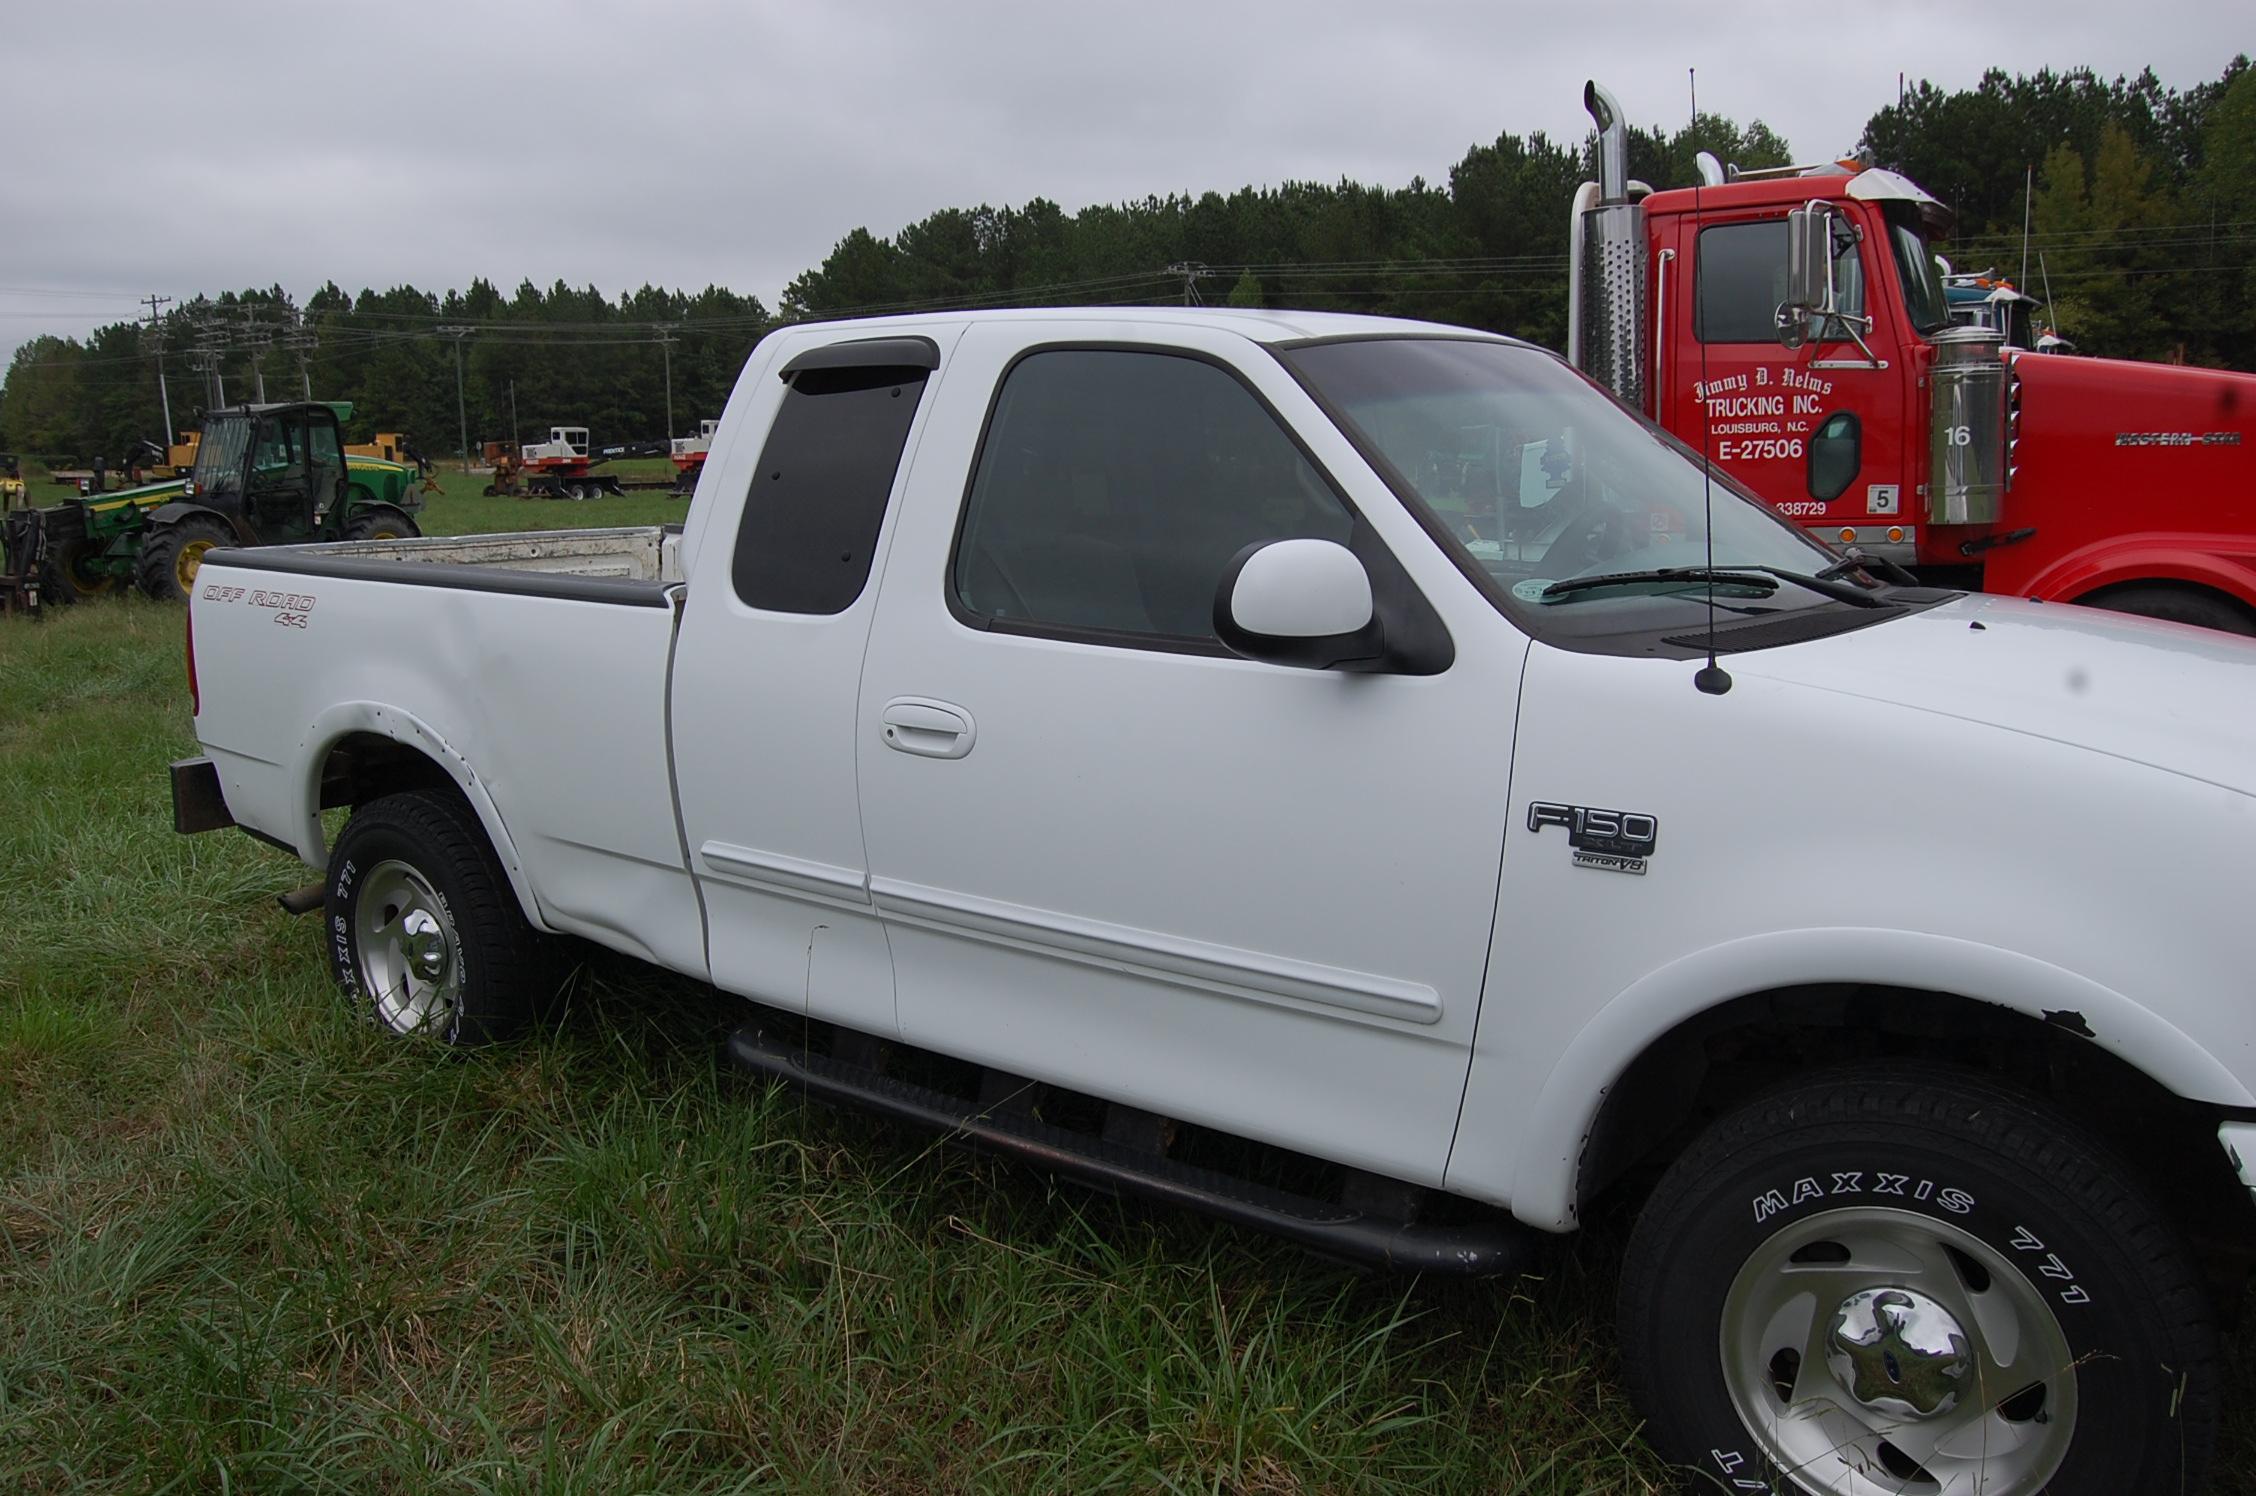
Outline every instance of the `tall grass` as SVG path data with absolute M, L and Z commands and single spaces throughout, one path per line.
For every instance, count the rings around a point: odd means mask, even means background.
M 532 1040 L 494 1053 L 450 1054 L 385 1038 L 348 1017 L 325 982 L 314 930 L 271 905 L 305 871 L 244 837 L 172 835 L 162 765 L 194 751 L 179 663 L 180 612 L 128 597 L 0 627 L 0 1156 L 0 1490 L 900 1491 L 1652 1491 L 1664 1485 L 1607 1371 L 1605 1246 L 1565 1254 L 1544 1283 L 1463 1286 L 1354 1275 L 1226 1226 L 1133 1209 L 750 1083 L 719 1057 L 737 1002 L 622 961 L 591 958 L 554 1022 Z M 621 505 L 490 502 L 507 518 L 624 521 Z

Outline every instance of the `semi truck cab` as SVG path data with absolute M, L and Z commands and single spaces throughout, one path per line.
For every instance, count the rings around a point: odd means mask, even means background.
M 1626 177 L 1626 131 L 1618 104 L 1594 82 L 1584 99 L 1600 129 L 1600 181 L 1581 187 L 1573 210 L 1569 359 L 1709 459 L 1714 467 L 1829 543 L 1912 568 L 1932 583 L 2098 605 L 2256 635 L 2256 460 L 2250 454 L 2256 375 L 2123 360 L 2031 356 L 1994 327 L 1953 323 L 1935 244 L 1952 226 L 1948 208 L 1900 173 L 1850 162 L 1736 173 L 1704 156 L 1700 186 L 1656 192 Z

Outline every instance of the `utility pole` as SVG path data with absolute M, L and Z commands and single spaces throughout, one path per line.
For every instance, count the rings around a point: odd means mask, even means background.
M 263 374 L 263 355 L 272 338 L 271 330 L 252 309 L 246 308 L 242 314 L 246 345 L 250 355 L 254 381 L 254 400 L 263 405 L 267 400 Z
M 475 331 L 474 327 L 466 325 L 444 325 L 437 330 L 441 335 L 452 339 L 454 343 L 458 409 L 458 421 L 460 433 L 460 454 L 466 472 L 468 463 L 466 409 L 463 390 L 463 344 L 465 339 Z
M 653 324 L 661 350 L 665 373 L 666 425 L 665 436 L 670 444 L 676 432 L 671 391 L 670 348 L 680 340 L 673 335 L 673 330 L 681 324 L 675 323 Z
M 519 418 L 513 377 L 508 384 L 511 419 L 511 443 L 517 443 L 521 441 L 520 433 L 521 429 Z
M 310 356 L 318 344 L 318 337 L 311 328 L 301 323 L 284 338 L 284 343 L 297 362 L 301 376 L 302 399 L 310 403 L 312 399 L 310 383 Z
M 153 294 L 143 299 L 150 308 L 149 322 L 151 343 L 156 361 L 164 423 L 163 438 L 168 447 L 173 441 L 175 434 L 171 418 L 163 355 L 165 332 L 159 317 L 160 308 L 174 299 Z
M 1210 272 L 1204 262 L 1181 261 L 1168 265 L 1167 273 L 1183 276 L 1183 306 L 1204 305 L 1196 286 L 1196 282 L 1208 276 Z
M 225 333 L 217 321 L 207 321 L 198 327 L 198 353 L 207 381 L 208 408 L 213 409 L 224 407 L 226 403 L 223 374 L 221 366 L 225 348 Z

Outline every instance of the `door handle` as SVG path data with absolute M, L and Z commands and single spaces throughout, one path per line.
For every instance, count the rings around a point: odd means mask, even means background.
M 967 711 L 949 704 L 925 698 L 903 697 L 888 701 L 881 714 L 882 737 L 887 746 L 910 754 L 945 759 L 960 759 L 970 752 L 976 737 L 976 726 Z

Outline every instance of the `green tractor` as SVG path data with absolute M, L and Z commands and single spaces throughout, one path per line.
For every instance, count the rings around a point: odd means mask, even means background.
M 258 546 L 317 540 L 404 538 L 421 534 L 413 516 L 422 504 L 416 470 L 409 465 L 345 453 L 338 409 L 333 404 L 301 402 L 234 407 L 207 413 L 188 478 L 79 499 L 37 512 L 37 524 L 9 532 L 10 548 L 35 554 L 10 556 L 11 570 L 36 565 L 47 601 L 67 602 L 137 586 L 152 599 L 186 599 L 204 554 L 215 547 Z

